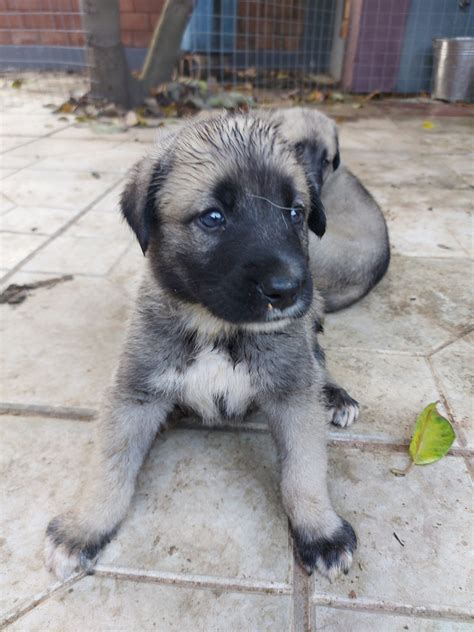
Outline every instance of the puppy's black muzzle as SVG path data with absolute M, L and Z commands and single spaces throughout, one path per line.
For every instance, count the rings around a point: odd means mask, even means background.
M 257 285 L 258 289 L 263 296 L 266 302 L 274 308 L 282 310 L 292 306 L 298 299 L 304 278 L 275 275 L 269 275 Z

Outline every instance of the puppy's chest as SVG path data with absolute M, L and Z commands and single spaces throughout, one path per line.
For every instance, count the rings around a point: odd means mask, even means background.
M 231 417 L 244 415 L 254 399 L 258 389 L 248 363 L 244 360 L 234 360 L 226 349 L 214 348 L 210 346 L 197 350 L 184 366 L 169 370 L 159 378 L 160 383 L 168 382 L 168 390 L 172 390 L 183 405 L 192 409 L 204 419 L 210 421 L 225 417 Z

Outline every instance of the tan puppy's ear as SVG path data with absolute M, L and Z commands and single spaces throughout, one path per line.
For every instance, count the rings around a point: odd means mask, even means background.
M 326 213 L 318 191 L 317 185 L 308 177 L 308 182 L 310 190 L 311 207 L 308 219 L 308 227 L 320 238 L 322 238 L 326 230 Z
M 136 236 L 144 255 L 147 250 L 152 232 L 156 228 L 159 218 L 156 197 L 170 169 L 170 149 L 174 139 L 180 128 L 172 130 L 164 130 L 157 138 L 157 145 L 153 152 L 138 162 L 132 169 L 128 181 L 122 194 L 120 203 L 122 214 Z

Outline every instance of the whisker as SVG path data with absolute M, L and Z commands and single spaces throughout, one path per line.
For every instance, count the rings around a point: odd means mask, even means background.
M 281 206 L 277 204 L 269 199 L 265 197 L 254 194 L 247 194 L 251 197 L 259 199 L 266 201 L 273 206 L 284 210 L 292 210 L 293 207 L 291 207 Z

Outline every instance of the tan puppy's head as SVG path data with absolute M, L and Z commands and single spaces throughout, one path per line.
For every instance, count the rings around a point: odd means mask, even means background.
M 162 132 L 155 153 L 138 164 L 123 194 L 122 211 L 147 255 L 158 282 L 171 295 L 188 304 L 203 308 L 220 320 L 236 324 L 267 323 L 302 316 L 310 307 L 312 296 L 312 280 L 308 265 L 308 227 L 321 237 L 325 229 L 325 215 L 320 201 L 308 179 L 296 153 L 270 122 L 247 115 L 227 115 L 184 124 L 177 129 Z
M 339 167 L 340 159 L 339 146 L 337 128 L 335 122 L 324 114 L 313 108 L 296 107 L 276 110 L 272 113 L 271 118 L 278 126 L 283 136 L 294 148 L 306 166 L 307 172 L 319 192 L 326 178 Z

